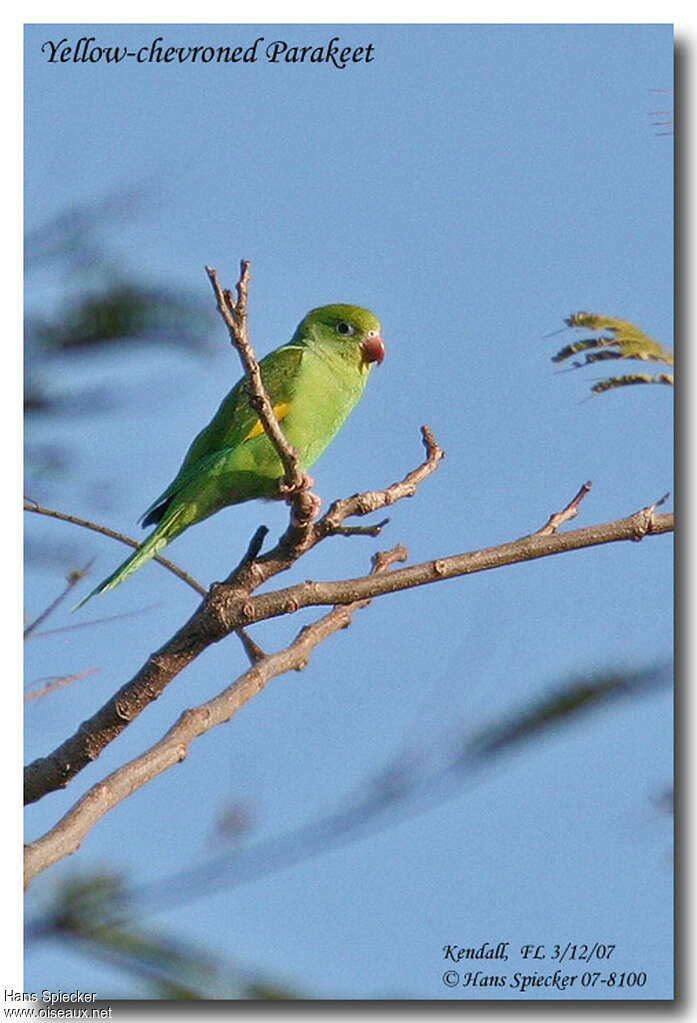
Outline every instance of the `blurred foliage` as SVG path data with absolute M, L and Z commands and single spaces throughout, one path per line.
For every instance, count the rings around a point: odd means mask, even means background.
M 114 907 L 122 904 L 126 886 L 117 875 L 102 871 L 66 878 L 55 891 L 41 922 L 27 927 L 27 940 L 57 940 L 74 945 L 83 953 L 126 971 L 128 975 L 145 983 L 150 998 L 185 1000 L 231 999 L 256 1000 L 297 999 L 296 993 L 252 971 L 223 963 L 209 953 L 189 943 L 150 933 L 136 926 L 106 922 L 113 916 Z M 105 992 L 99 999 L 110 999 Z
M 412 817 L 462 793 L 462 786 L 477 774 L 494 766 L 500 757 L 523 745 L 557 735 L 560 729 L 576 724 L 589 712 L 623 700 L 633 701 L 672 684 L 671 663 L 628 671 L 603 671 L 591 676 L 574 677 L 482 727 L 456 730 L 454 735 L 437 734 L 429 746 L 400 751 L 330 813 L 293 830 L 257 843 L 233 844 L 225 852 L 159 881 L 133 885 L 124 904 L 129 914 L 141 915 L 184 904 L 221 888 L 229 888 L 275 872 L 294 863 L 301 862 L 402 819 Z
M 29 317 L 26 326 L 31 350 L 47 354 L 79 347 L 93 347 L 118 342 L 133 344 L 152 343 L 161 339 L 169 343 L 181 344 L 193 348 L 198 345 L 204 322 L 193 307 L 191 300 L 164 287 L 146 287 L 129 280 L 119 280 L 113 272 L 109 281 L 105 281 L 92 292 L 66 298 L 55 315 L 48 319 Z
M 596 336 L 571 343 L 552 356 L 552 362 L 560 363 L 579 353 L 586 353 L 584 357 L 571 363 L 573 369 L 607 360 L 632 359 L 657 362 L 673 367 L 673 354 L 629 321 L 593 313 L 579 312 L 568 317 L 565 321 L 568 327 L 596 332 Z M 634 373 L 608 377 L 591 386 L 591 392 L 597 394 L 619 387 L 642 383 L 674 384 L 672 373 L 661 372 L 656 374 Z
M 562 687 L 547 694 L 528 708 L 515 711 L 510 718 L 484 730 L 467 743 L 466 756 L 488 757 L 502 752 L 560 724 L 565 724 L 597 706 L 622 698 L 633 697 L 643 692 L 648 692 L 672 682 L 672 672 L 669 664 L 630 672 L 603 672 L 590 678 L 580 677 L 571 680 Z
M 71 377 L 72 359 L 112 347 L 127 345 L 129 350 L 161 343 L 194 353 L 204 352 L 216 313 L 203 288 L 195 292 L 146 279 L 123 265 L 115 249 L 117 233 L 136 217 L 135 198 L 127 195 L 68 210 L 28 233 L 25 238 L 25 386 L 24 405 L 28 425 L 36 415 L 71 416 L 100 413 L 120 401 L 124 393 L 72 387 L 67 395 L 64 382 Z M 28 447 L 29 458 L 55 473 L 64 472 L 70 461 L 57 445 Z
M 433 764 L 427 752 L 417 756 L 400 753 L 333 813 L 285 834 L 243 846 L 235 844 L 222 855 L 150 884 L 127 883 L 111 874 L 92 874 L 61 881 L 46 912 L 27 928 L 27 941 L 59 937 L 71 940 L 85 955 L 96 956 L 148 982 L 155 998 L 276 999 L 288 1000 L 308 997 L 246 971 L 221 964 L 192 946 L 147 933 L 134 923 L 137 918 L 187 903 L 254 878 L 272 875 L 291 864 L 302 862 L 435 807 L 447 799 L 462 795 L 462 785 L 475 774 L 496 764 L 500 756 L 578 722 L 588 712 L 607 704 L 646 696 L 672 683 L 672 665 L 665 664 L 628 671 L 605 670 L 594 675 L 574 677 L 484 726 L 455 733 L 454 741 L 438 734 L 433 743 Z M 672 790 L 667 788 L 660 795 L 660 812 L 672 817 Z M 244 821 L 247 829 L 248 812 L 245 808 Z

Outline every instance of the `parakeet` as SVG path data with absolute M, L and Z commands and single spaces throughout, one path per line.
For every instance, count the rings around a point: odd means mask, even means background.
M 264 385 L 287 440 L 298 451 L 301 470 L 308 470 L 336 434 L 361 396 L 373 363 L 381 363 L 385 352 L 379 320 L 369 311 L 353 305 L 335 304 L 312 309 L 301 321 L 290 342 L 273 351 L 259 362 Z M 184 530 L 226 506 L 258 498 L 270 499 L 278 495 L 278 484 L 285 471 L 250 402 L 243 377 L 223 400 L 211 422 L 195 437 L 174 480 L 142 515 L 142 526 L 157 524 L 155 529 L 124 563 L 76 605 L 75 610 L 95 595 L 115 587 L 154 556 Z

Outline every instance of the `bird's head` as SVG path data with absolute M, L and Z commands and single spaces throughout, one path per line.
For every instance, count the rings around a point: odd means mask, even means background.
M 296 331 L 295 340 L 322 346 L 351 361 L 357 361 L 362 369 L 369 369 L 372 363 L 381 363 L 385 353 L 385 348 L 378 319 L 369 311 L 361 307 L 344 304 L 333 304 L 310 310 Z

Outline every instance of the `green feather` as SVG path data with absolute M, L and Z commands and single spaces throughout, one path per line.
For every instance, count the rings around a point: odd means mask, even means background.
M 314 309 L 302 320 L 290 342 L 267 355 L 260 363 L 263 382 L 273 406 L 282 410 L 281 426 L 288 441 L 298 451 L 301 470 L 308 469 L 335 436 L 362 393 L 373 363 L 382 359 L 380 324 L 371 312 L 356 306 L 337 304 Z M 112 589 L 153 557 L 184 530 L 226 506 L 257 498 L 270 499 L 277 495 L 279 482 L 284 472 L 281 461 L 264 431 L 258 428 L 258 416 L 251 407 L 244 377 L 227 394 L 210 423 L 195 437 L 174 480 L 147 509 L 142 518 L 143 525 L 156 524 L 156 528 L 124 563 L 75 606 L 75 610 L 96 594 Z

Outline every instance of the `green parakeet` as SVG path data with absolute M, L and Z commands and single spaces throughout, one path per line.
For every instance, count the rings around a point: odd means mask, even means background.
M 307 470 L 333 438 L 361 396 L 373 363 L 380 363 L 385 355 L 380 323 L 372 313 L 355 305 L 334 304 L 311 310 L 300 323 L 290 342 L 270 353 L 260 363 L 263 382 L 287 440 L 298 451 L 301 470 Z M 150 506 L 142 518 L 143 525 L 157 524 L 155 529 L 122 565 L 75 606 L 80 607 L 94 595 L 115 587 L 154 556 L 184 530 L 226 506 L 258 498 L 270 499 L 278 495 L 278 484 L 285 471 L 250 402 L 243 377 L 225 397 L 211 422 L 200 432 L 191 445 L 174 480 Z

